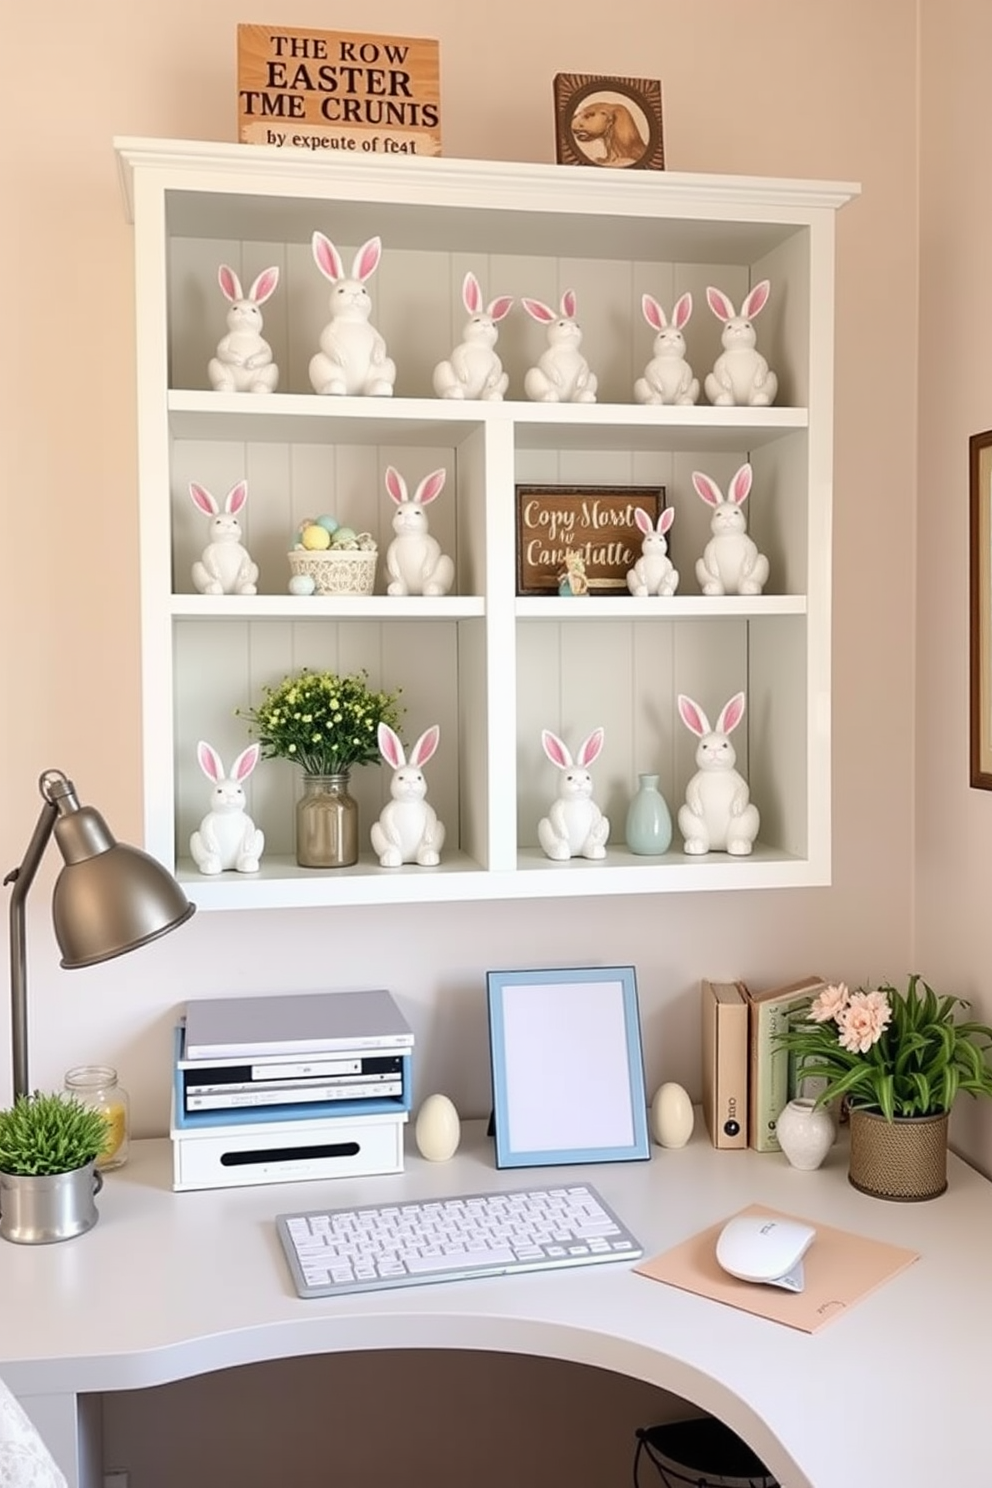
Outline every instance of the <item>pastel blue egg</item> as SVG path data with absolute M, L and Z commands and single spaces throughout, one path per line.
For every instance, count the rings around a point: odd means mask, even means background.
M 353 543 L 356 539 L 357 534 L 353 528 L 350 527 L 338 526 L 334 534 L 333 541 L 333 546 L 340 546 L 346 543 Z
M 324 528 L 330 533 L 334 533 L 340 525 L 336 518 L 328 514 L 324 514 L 316 518 L 316 524 Z
M 315 590 L 315 581 L 312 575 L 306 574 L 296 574 L 290 578 L 288 587 L 291 594 L 297 596 L 311 596 Z

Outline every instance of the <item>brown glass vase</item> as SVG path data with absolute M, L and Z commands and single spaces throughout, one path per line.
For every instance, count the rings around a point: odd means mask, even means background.
M 879 1112 L 852 1108 L 850 1114 L 849 1181 L 861 1192 L 883 1199 L 902 1201 L 921 1201 L 937 1197 L 946 1190 L 948 1113 L 887 1121 Z
M 329 869 L 350 866 L 358 862 L 358 804 L 348 792 L 349 773 L 343 772 L 324 776 L 305 775 L 303 794 L 296 805 L 296 857 L 298 865 L 306 868 Z

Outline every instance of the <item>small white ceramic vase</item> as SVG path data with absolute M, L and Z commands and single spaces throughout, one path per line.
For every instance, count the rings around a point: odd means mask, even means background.
M 775 1131 L 781 1149 L 791 1166 L 799 1170 L 812 1171 L 822 1164 L 835 1140 L 836 1133 L 833 1119 L 826 1107 L 816 1108 L 814 1099 L 799 1097 L 791 1100 L 782 1111 L 777 1119 Z

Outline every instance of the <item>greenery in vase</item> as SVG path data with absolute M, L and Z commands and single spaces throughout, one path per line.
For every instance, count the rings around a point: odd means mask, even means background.
M 286 677 L 277 687 L 263 687 L 263 700 L 256 708 L 238 713 L 249 720 L 251 733 L 261 744 L 263 759 L 284 758 L 300 765 L 307 774 L 317 775 L 341 774 L 356 766 L 379 761 L 378 728 L 381 721 L 398 730 L 399 724 L 398 694 L 370 689 L 366 671 L 340 677 L 330 672 L 312 672 L 304 668 L 298 675 Z
M 108 1118 L 101 1112 L 84 1105 L 74 1095 L 36 1093 L 29 1096 L 19 1096 L 12 1107 L 0 1112 L 0 1171 L 11 1175 L 38 1176 L 73 1172 L 96 1158 L 106 1145 L 109 1128 Z
M 992 1026 L 957 1018 L 957 1011 L 970 1005 L 956 995 L 937 995 L 918 974 L 910 975 L 905 993 L 888 983 L 851 992 L 844 983 L 829 986 L 815 999 L 806 1015 L 775 1042 L 799 1057 L 801 1078 L 825 1082 L 817 1097 L 818 1106 L 842 1096 L 853 1106 L 880 1113 L 887 1119 L 925 1116 L 949 1112 L 959 1092 L 992 1097 L 992 1068 L 987 1060 L 992 1047 Z

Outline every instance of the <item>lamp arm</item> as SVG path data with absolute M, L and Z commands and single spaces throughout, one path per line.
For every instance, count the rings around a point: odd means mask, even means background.
M 29 1095 L 27 1021 L 27 981 L 25 901 L 54 829 L 59 807 L 46 796 L 40 814 L 21 864 L 4 877 L 4 885 L 13 884 L 9 910 L 11 1025 L 14 1099 Z

